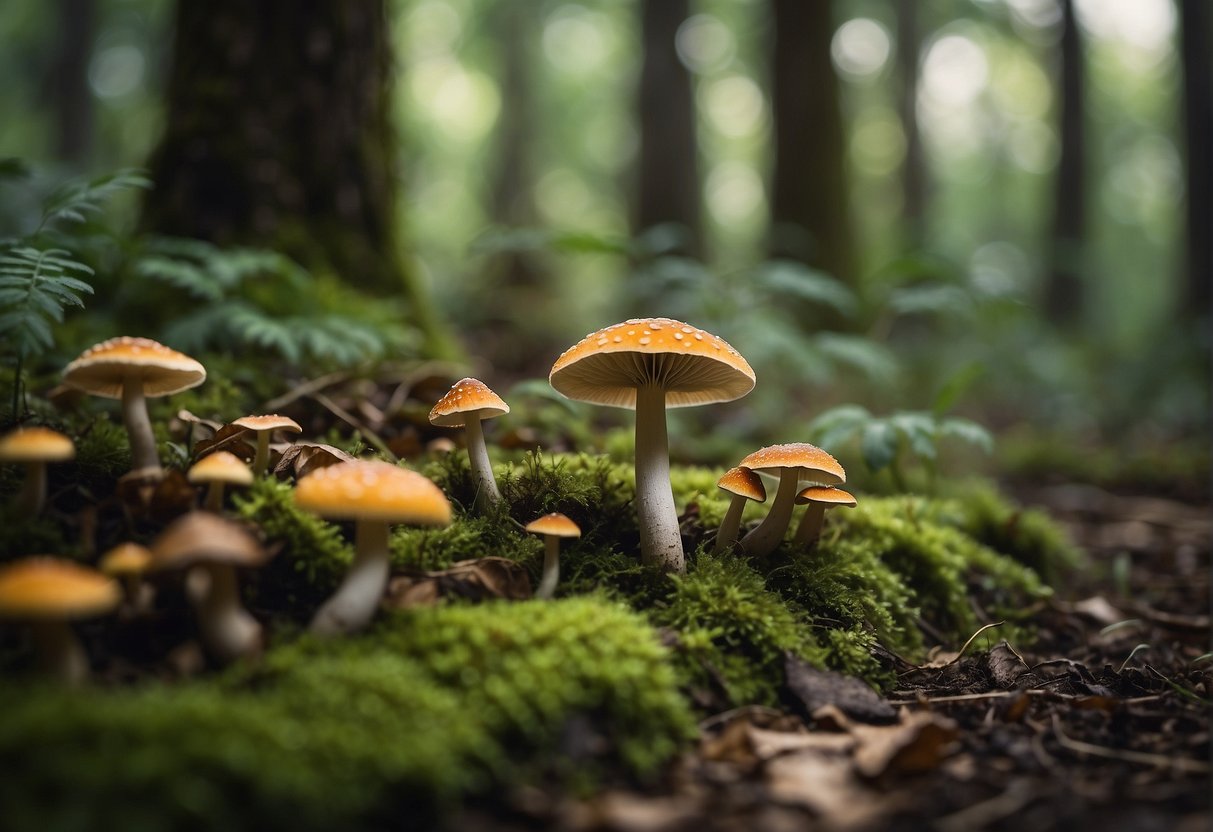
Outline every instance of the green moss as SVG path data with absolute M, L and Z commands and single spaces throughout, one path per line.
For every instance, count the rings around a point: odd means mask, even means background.
M 270 653 L 261 665 L 237 669 L 221 679 L 127 689 L 78 691 L 10 685 L 0 689 L 0 763 L 9 774 L 0 784 L 8 829 L 185 828 L 231 829 L 426 828 L 448 801 L 498 783 L 620 767 L 643 775 L 671 757 L 694 732 L 666 652 L 644 620 L 614 603 L 584 599 L 419 610 L 392 617 L 363 638 L 339 641 L 304 640 Z
M 507 518 L 465 517 L 445 528 L 414 528 L 399 526 L 393 530 L 390 541 L 393 568 L 403 570 L 435 570 L 447 568 L 456 561 L 492 556 L 508 558 L 526 565 L 542 556 L 542 545 L 537 537 L 524 535 L 512 528 Z

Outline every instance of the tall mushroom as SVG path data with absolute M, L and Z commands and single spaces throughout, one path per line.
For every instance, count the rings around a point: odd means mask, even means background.
M 559 578 L 559 551 L 561 538 L 577 538 L 581 536 L 581 530 L 571 519 L 560 513 L 554 512 L 538 518 L 525 526 L 525 531 L 543 536 L 545 541 L 545 556 L 542 577 L 534 597 L 542 599 L 549 599 L 553 597 Z
M 254 479 L 253 473 L 243 461 L 230 452 L 224 451 L 216 451 L 202 458 L 189 469 L 187 476 L 190 483 L 207 485 L 207 492 L 204 503 L 205 510 L 215 513 L 222 512 L 225 485 L 250 486 Z
M 685 572 L 685 560 L 669 475 L 666 408 L 692 406 L 729 401 L 745 396 L 755 385 L 755 374 L 743 357 L 722 339 L 679 321 L 665 318 L 633 319 L 590 334 L 557 358 L 548 378 L 554 389 L 571 399 L 636 410 L 636 498 L 643 562 L 673 572 Z
M 739 464 L 756 472 L 779 478 L 779 486 L 770 510 L 760 525 L 744 537 L 740 543 L 742 550 L 748 554 L 761 556 L 772 552 L 781 542 L 788 527 L 801 481 L 807 481 L 831 485 L 845 482 L 845 470 L 831 455 L 816 446 L 805 443 L 791 443 L 766 447 L 747 456 Z
M 501 498 L 495 481 L 480 421 L 498 417 L 510 412 L 509 406 L 483 382 L 473 378 L 464 378 L 456 383 L 446 395 L 435 404 L 429 415 L 429 421 L 436 426 L 451 427 L 464 427 L 470 465 L 477 482 L 476 505 L 482 510 L 498 506 Z
M 284 430 L 294 433 L 302 433 L 302 428 L 296 421 L 288 417 L 276 414 L 244 416 L 236 420 L 231 424 L 256 433 L 256 451 L 252 467 L 255 476 L 260 477 L 266 473 L 270 456 L 269 441 L 273 430 Z
M 213 658 L 225 663 L 260 653 L 262 628 L 258 621 L 242 606 L 235 568 L 240 567 L 257 567 L 265 563 L 272 555 L 241 525 L 204 511 L 193 511 L 175 520 L 155 540 L 151 548 L 155 570 L 200 568 L 207 577 L 205 592 L 190 598 L 195 607 L 202 642 Z
M 43 427 L 30 427 L 18 429 L 0 437 L 0 462 L 24 464 L 26 470 L 22 488 L 15 502 L 16 508 L 25 515 L 35 515 L 40 513 L 46 499 L 47 489 L 47 463 L 65 461 L 75 458 L 75 447 L 70 438 L 56 431 Z
M 131 444 L 132 470 L 159 469 L 160 463 L 146 405 L 146 398 L 167 396 L 201 384 L 206 378 L 205 368 L 195 360 L 151 339 L 124 336 L 107 340 L 88 349 L 66 367 L 63 378 L 67 385 L 97 396 L 121 399 L 123 419 Z
M 390 567 L 389 524 L 398 523 L 444 527 L 451 521 L 451 506 L 440 488 L 427 478 L 415 472 L 383 462 L 355 460 L 323 468 L 301 478 L 295 492 L 295 504 L 322 517 L 355 521 L 355 559 L 341 586 L 314 616 L 310 627 L 313 632 L 324 635 L 344 634 L 363 629 L 373 616 L 386 587 Z
M 70 626 L 71 620 L 102 615 L 116 608 L 122 599 L 122 592 L 117 582 L 94 570 L 69 561 L 46 556 L 36 556 L 8 563 L 0 568 L 0 617 L 28 622 L 31 627 L 38 660 L 43 671 L 68 683 L 79 683 L 87 677 L 89 670 L 88 658 Z
M 795 545 L 808 546 L 815 542 L 819 537 L 823 527 L 825 511 L 840 506 L 854 508 L 857 504 L 855 497 L 846 491 L 838 488 L 822 486 L 809 486 L 797 494 L 796 504 L 808 504 L 793 539 Z
M 736 467 L 726 472 L 717 482 L 718 488 L 731 494 L 730 504 L 718 530 L 715 542 L 714 551 L 718 553 L 731 548 L 736 541 L 744 508 L 747 501 L 766 502 L 766 490 L 759 476 L 748 468 Z

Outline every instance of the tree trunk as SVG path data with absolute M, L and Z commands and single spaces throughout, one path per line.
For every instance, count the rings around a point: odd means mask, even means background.
M 659 224 L 672 223 L 684 228 L 685 238 L 679 253 L 702 257 L 701 190 L 697 157 L 696 118 L 690 74 L 677 57 L 675 39 L 677 30 L 689 14 L 689 0 L 644 0 L 641 4 L 643 57 L 638 93 L 640 142 L 638 195 L 634 220 L 634 232 L 641 233 Z
M 1064 327 L 1080 320 L 1084 295 L 1083 279 L 1085 238 L 1086 202 L 1083 52 L 1072 0 L 1062 0 L 1062 29 L 1059 51 L 1058 109 L 1060 124 L 1060 157 L 1055 179 L 1054 210 L 1049 277 L 1045 292 L 1045 309 L 1050 320 Z
M 774 35 L 772 90 L 775 142 L 772 196 L 772 256 L 794 258 L 825 271 L 847 283 L 857 280 L 856 253 L 848 200 L 846 152 L 838 82 L 831 63 L 830 45 L 834 29 L 831 14 L 832 4 L 823 1 L 771 0 Z
M 280 249 L 313 271 L 330 272 L 372 293 L 402 294 L 435 353 L 449 350 L 445 338 L 399 247 L 397 141 L 391 115 L 392 57 L 385 0 L 352 0 L 338 3 L 315 0 L 217 0 L 207 3 L 178 0 L 175 19 L 176 37 L 169 83 L 165 133 L 151 163 L 155 187 L 145 203 L 143 225 L 153 232 L 202 238 L 222 244 L 252 244 Z
M 1211 287 L 1213 280 L 1213 66 L 1209 59 L 1213 41 L 1213 16 L 1208 0 L 1181 0 L 1180 7 L 1182 19 L 1181 47 L 1183 71 L 1183 100 L 1187 162 L 1187 255 L 1186 308 L 1197 316 L 1210 317 Z
M 903 217 L 906 246 L 912 250 L 924 248 L 926 236 L 928 185 L 926 165 L 916 108 L 921 40 L 918 0 L 898 0 L 896 8 L 897 16 L 897 59 L 900 84 L 898 91 L 898 107 L 906 145 L 902 169 Z
M 94 0 L 58 0 L 59 21 L 54 76 L 55 97 L 53 105 L 57 113 L 56 153 L 59 158 L 87 168 L 92 151 L 94 128 L 94 103 L 88 80 L 88 65 L 96 32 L 96 10 Z

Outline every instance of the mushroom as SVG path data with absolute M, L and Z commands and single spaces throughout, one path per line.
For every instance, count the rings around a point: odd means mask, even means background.
M 718 553 L 732 547 L 736 541 L 745 504 L 749 500 L 761 503 L 766 501 L 766 490 L 759 476 L 748 468 L 736 467 L 726 472 L 717 482 L 718 487 L 732 495 L 729 507 L 722 521 L 716 536 L 714 551 Z
M 580 528 L 564 514 L 554 512 L 538 518 L 525 526 L 525 531 L 543 536 L 545 541 L 545 556 L 542 577 L 534 597 L 544 599 L 552 598 L 559 579 L 559 550 L 561 538 L 578 538 L 582 535 Z
M 157 537 L 152 546 L 153 568 L 160 570 L 197 568 L 206 576 L 205 593 L 189 593 L 198 618 L 201 640 L 213 657 L 223 663 L 260 653 L 262 628 L 258 621 L 242 607 L 235 567 L 258 567 L 272 557 L 243 526 L 208 512 L 193 511 L 178 518 Z
M 225 484 L 244 486 L 251 485 L 254 479 L 252 472 L 246 464 L 232 453 L 225 451 L 217 451 L 202 458 L 189 469 L 187 476 L 190 483 L 208 485 L 204 506 L 207 511 L 218 513 L 222 511 Z
M 142 581 L 142 577 L 151 567 L 153 559 L 152 551 L 141 545 L 133 542 L 126 542 L 116 546 L 105 553 L 98 564 L 101 572 L 110 577 L 121 581 L 124 587 L 127 604 L 131 610 L 141 610 L 147 608 L 151 601 L 151 587 Z
M 72 620 L 105 614 L 117 607 L 123 597 L 118 583 L 94 570 L 69 561 L 47 556 L 36 556 L 12 562 L 0 568 L 0 617 L 26 621 L 30 624 L 39 664 L 44 672 L 69 683 L 79 683 L 87 677 L 89 670 L 88 658 L 68 623 Z
M 821 486 L 809 486 L 797 494 L 796 504 L 808 504 L 793 539 L 795 544 L 805 546 L 812 545 L 819 537 L 823 526 L 825 511 L 838 506 L 853 507 L 857 505 L 855 497 L 846 491 L 838 488 Z
M 388 530 L 391 522 L 444 527 L 451 521 L 451 506 L 439 487 L 418 473 L 383 462 L 356 460 L 320 469 L 300 479 L 294 495 L 296 506 L 324 517 L 355 521 L 355 559 L 341 586 L 314 616 L 311 625 L 312 632 L 324 635 L 344 634 L 362 629 L 372 618 L 386 587 L 390 564 Z
M 56 431 L 43 427 L 29 427 L 12 431 L 0 438 L 0 462 L 24 463 L 26 471 L 22 487 L 13 505 L 23 514 L 31 516 L 39 513 L 45 503 L 47 491 L 47 463 L 71 460 L 75 455 L 75 447 L 70 438 Z
M 571 399 L 635 410 L 636 498 L 643 563 L 674 572 L 685 572 L 685 559 L 669 475 L 666 408 L 692 406 L 735 400 L 754 388 L 755 374 L 743 357 L 722 339 L 679 321 L 665 318 L 634 319 L 591 333 L 556 359 L 548 378 L 554 389 Z
M 740 462 L 741 466 L 762 474 L 779 477 L 779 486 L 770 511 L 759 526 L 742 538 L 740 545 L 747 554 L 762 556 L 769 553 L 780 544 L 789 524 L 801 481 L 808 481 L 831 485 L 845 483 L 845 470 L 831 455 L 816 446 L 805 443 L 791 443 L 766 447 L 750 454 Z
M 498 506 L 501 500 L 488 455 L 480 421 L 495 418 L 510 412 L 509 406 L 481 381 L 473 378 L 464 378 L 456 383 L 434 406 L 429 415 L 429 422 L 437 426 L 450 427 L 464 426 L 470 465 L 477 482 L 476 504 L 482 510 Z
M 124 423 L 130 440 L 132 456 L 132 470 L 161 468 L 145 398 L 167 396 L 201 384 L 206 378 L 205 368 L 195 360 L 151 339 L 128 337 L 118 337 L 103 342 L 88 349 L 66 367 L 63 378 L 69 386 L 97 396 L 121 399 Z
M 295 433 L 302 433 L 302 427 L 291 418 L 275 414 L 246 416 L 236 420 L 230 424 L 255 432 L 257 440 L 256 451 L 252 467 L 254 475 L 258 477 L 263 476 L 267 470 L 270 455 L 269 442 L 271 434 L 274 430 L 285 430 Z

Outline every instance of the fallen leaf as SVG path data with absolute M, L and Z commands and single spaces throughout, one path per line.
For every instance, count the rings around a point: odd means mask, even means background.
M 226 450 L 247 461 L 252 459 L 255 454 L 254 447 L 243 440 L 250 431 L 244 427 L 228 424 L 220 428 L 213 437 L 195 443 L 193 450 L 193 456 L 195 460 L 218 450 Z
M 790 653 L 785 655 L 786 686 L 789 693 L 803 708 L 806 713 L 813 714 L 825 705 L 834 705 L 848 717 L 869 722 L 888 722 L 896 719 L 897 713 L 890 703 L 860 679 L 829 671 L 818 670 Z
M 853 756 L 856 769 L 865 777 L 876 778 L 889 771 L 906 772 L 919 772 L 935 769 L 948 755 L 959 734 L 956 722 L 928 711 L 909 712 L 903 709 L 900 724 L 892 726 L 851 725 L 851 733 L 859 742 Z
M 275 476 L 293 475 L 297 480 L 316 470 L 343 462 L 355 460 L 353 456 L 331 445 L 304 441 L 300 441 L 291 444 L 282 452 L 281 457 L 273 470 Z
M 531 597 L 532 590 L 527 572 L 516 562 L 501 557 L 488 557 L 457 562 L 447 569 L 394 576 L 390 579 L 384 605 L 390 608 L 405 608 L 436 605 L 445 597 L 459 597 L 477 601 L 495 598 L 521 600 Z
M 1010 646 L 1006 641 L 1002 641 L 990 650 L 987 656 L 987 667 L 994 682 L 1001 688 L 1005 690 L 1014 689 L 1018 679 L 1030 669 L 1023 660 Z
M 770 762 L 765 769 L 768 792 L 772 800 L 805 808 L 817 815 L 828 828 L 839 830 L 857 829 L 869 826 L 886 814 L 887 804 L 883 805 L 872 790 L 856 778 L 849 755 L 842 753 L 824 753 L 813 749 L 780 757 Z

